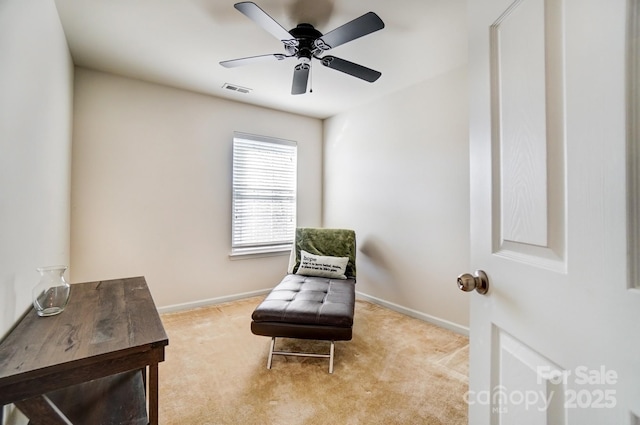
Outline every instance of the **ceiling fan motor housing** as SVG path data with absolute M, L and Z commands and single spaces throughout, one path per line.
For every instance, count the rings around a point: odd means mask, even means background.
M 303 63 L 309 63 L 312 57 L 320 53 L 322 51 L 316 47 L 315 42 L 318 38 L 322 37 L 322 33 L 313 27 L 313 25 L 306 23 L 301 23 L 288 32 L 298 41 L 298 45 L 292 53 L 295 54 L 299 61 Z

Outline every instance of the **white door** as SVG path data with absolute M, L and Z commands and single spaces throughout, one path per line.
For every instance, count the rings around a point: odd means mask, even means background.
M 469 424 L 640 425 L 640 276 L 635 270 L 640 256 L 636 206 L 638 177 L 627 178 L 637 172 L 639 133 L 638 11 L 640 0 L 469 0 L 471 198 L 472 268 L 487 272 L 490 289 L 486 296 L 474 291 L 471 296 L 470 355 Z

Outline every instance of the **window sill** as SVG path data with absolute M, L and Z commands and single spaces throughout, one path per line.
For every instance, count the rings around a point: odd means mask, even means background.
M 229 258 L 232 260 L 239 260 L 255 258 L 278 256 L 290 255 L 291 249 L 290 245 L 285 247 L 274 247 L 258 249 L 250 249 L 238 250 L 234 251 L 229 254 Z

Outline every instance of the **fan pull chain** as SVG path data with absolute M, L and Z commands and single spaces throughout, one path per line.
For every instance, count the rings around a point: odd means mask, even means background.
M 312 85 L 313 78 L 312 77 L 312 64 L 310 61 L 309 66 L 309 93 L 311 93 L 313 92 Z

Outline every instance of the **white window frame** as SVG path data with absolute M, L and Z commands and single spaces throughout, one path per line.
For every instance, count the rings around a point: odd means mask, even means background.
M 238 132 L 234 132 L 233 145 L 232 200 L 232 233 L 231 256 L 237 256 L 289 252 L 295 236 L 297 209 L 297 143 L 292 141 Z

